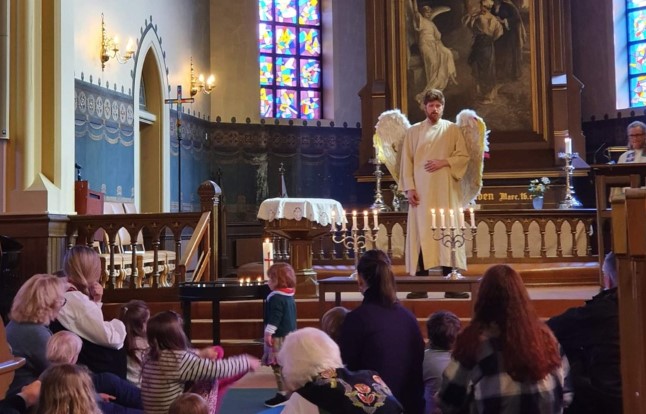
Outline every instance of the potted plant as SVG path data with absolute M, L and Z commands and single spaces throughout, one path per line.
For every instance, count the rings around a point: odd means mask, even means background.
M 536 209 L 542 209 L 543 205 L 543 199 L 545 192 L 549 189 L 551 182 L 548 177 L 543 177 L 539 178 L 530 180 L 528 191 L 532 197 L 533 207 Z

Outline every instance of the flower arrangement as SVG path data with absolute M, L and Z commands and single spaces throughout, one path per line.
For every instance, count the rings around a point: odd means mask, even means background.
M 529 185 L 528 191 L 532 196 L 537 197 L 543 197 L 545 192 L 549 189 L 551 182 L 548 177 L 543 177 L 531 180 Z

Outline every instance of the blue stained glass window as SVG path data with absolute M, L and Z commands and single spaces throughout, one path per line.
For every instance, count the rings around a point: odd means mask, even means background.
M 259 0 L 258 46 L 259 50 L 260 110 L 262 117 L 317 119 L 322 118 L 322 80 L 321 9 L 320 0 Z
M 628 94 L 630 101 L 630 107 L 639 107 L 646 106 L 646 0 L 626 0 L 626 31 L 627 37 L 628 89 Z

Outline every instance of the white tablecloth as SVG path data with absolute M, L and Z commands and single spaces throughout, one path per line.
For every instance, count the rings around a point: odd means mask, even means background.
M 330 224 L 331 220 L 331 212 L 334 211 L 334 216 L 336 224 L 341 224 L 345 218 L 343 214 L 343 207 L 338 201 L 330 199 L 306 198 L 273 198 L 262 201 L 256 218 L 267 221 L 272 221 L 276 219 L 286 219 L 299 221 L 304 218 L 320 224 L 324 226 Z

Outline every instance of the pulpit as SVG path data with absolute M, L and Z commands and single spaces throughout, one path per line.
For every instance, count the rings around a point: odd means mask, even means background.
M 331 217 L 344 218 L 343 210 L 340 203 L 331 199 L 301 198 L 272 198 L 264 201 L 259 208 L 258 218 L 265 221 L 265 230 L 269 233 L 288 239 L 290 243 L 290 262 L 296 273 L 297 280 L 296 297 L 318 297 L 318 284 L 315 272 L 312 267 L 312 240 L 317 237 L 329 232 L 329 225 L 331 221 Z

